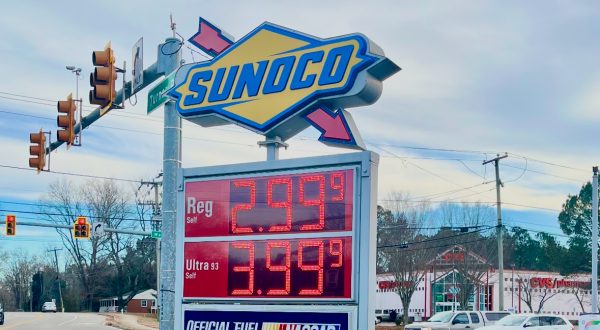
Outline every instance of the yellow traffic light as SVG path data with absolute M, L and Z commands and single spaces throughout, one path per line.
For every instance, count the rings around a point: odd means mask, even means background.
M 5 224 L 6 226 L 6 236 L 15 236 L 16 234 L 16 216 L 14 215 L 7 215 Z
M 29 167 L 37 169 L 38 173 L 44 169 L 45 165 L 46 149 L 45 151 L 46 138 L 44 132 L 40 129 L 39 133 L 30 133 L 30 143 L 34 144 L 29 146 L 29 151 L 31 156 L 35 156 L 29 158 Z
M 75 134 L 74 128 L 75 124 L 75 113 L 77 108 L 75 102 L 72 98 L 72 94 L 67 95 L 67 100 L 62 101 L 58 101 L 57 105 L 57 109 L 59 113 L 64 113 L 67 115 L 57 115 L 57 126 L 64 129 L 57 131 L 57 139 L 62 142 L 66 142 L 68 147 L 74 144 Z
M 88 222 L 86 217 L 78 217 L 73 226 L 73 235 L 75 239 L 89 239 L 90 235 L 90 226 Z
M 93 89 L 89 93 L 89 102 L 104 107 L 112 105 L 116 97 L 116 90 L 115 86 L 117 77 L 117 70 L 115 66 L 115 58 L 109 42 L 103 51 L 93 51 L 92 58 L 93 63 L 96 67 L 90 75 L 90 84 Z

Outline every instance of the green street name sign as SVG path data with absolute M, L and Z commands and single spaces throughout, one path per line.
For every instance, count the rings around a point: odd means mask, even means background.
M 147 114 L 149 114 L 168 100 L 168 97 L 164 94 L 174 86 L 174 81 L 175 73 L 166 76 L 166 78 L 153 88 L 149 91 L 148 95 L 147 110 Z
M 151 236 L 151 238 L 162 238 L 162 232 L 160 231 L 152 231 Z

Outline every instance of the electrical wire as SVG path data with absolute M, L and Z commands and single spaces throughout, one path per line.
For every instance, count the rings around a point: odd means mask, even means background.
M 0 200 L 0 205 L 3 204 L 19 205 L 30 206 L 34 206 L 38 207 L 45 206 L 52 207 L 56 206 L 54 204 L 44 203 L 38 202 L 38 203 L 18 202 L 12 201 Z M 139 214 L 139 212 L 131 211 L 123 211 L 123 213 L 130 214 Z M 92 210 L 91 206 L 90 208 L 89 206 L 88 210 Z M 150 208 L 149 210 L 145 210 L 147 211 L 151 211 Z M 34 220 L 36 219 L 31 219 Z
M 94 125 L 94 127 L 102 128 L 120 131 L 153 135 L 160 136 L 164 135 L 162 133 L 154 132 L 142 130 L 122 128 L 118 127 L 103 125 Z M 202 138 L 196 138 L 187 136 L 183 136 L 184 139 L 199 141 L 216 143 L 234 145 L 239 145 L 243 146 L 254 147 L 254 144 L 250 144 L 217 140 Z M 6 113 L 14 115 L 43 119 L 44 120 L 55 121 L 55 119 L 46 117 L 27 114 L 23 114 L 19 113 L 2 110 L 0 110 L 0 113 Z
M 57 213 L 44 212 L 30 211 L 23 211 L 7 209 L 0 209 L 0 212 L 13 213 L 35 214 L 35 215 L 58 216 L 70 217 L 75 218 L 79 216 L 85 216 L 89 218 L 104 219 L 105 217 L 89 215 L 76 214 L 64 213 L 65 214 Z M 134 218 L 114 217 L 110 217 L 111 220 L 119 220 L 142 221 L 154 221 L 152 220 L 146 220 Z
M 121 178 L 92 175 L 85 174 L 73 173 L 58 171 L 43 171 L 47 173 L 65 175 L 72 176 L 89 178 L 98 179 L 113 180 L 117 181 L 130 182 L 139 183 L 141 180 L 134 180 Z M 16 166 L 0 164 L 0 168 L 5 168 L 22 170 L 31 171 L 37 171 L 36 169 Z
M 376 248 L 382 249 L 386 248 L 401 247 L 408 245 L 406 244 L 411 245 L 422 244 L 435 241 L 452 239 L 463 236 L 481 232 L 488 230 L 492 228 L 495 228 L 495 226 L 489 226 L 487 227 L 465 233 L 463 233 L 442 237 L 435 237 L 430 239 L 426 239 L 418 241 L 410 242 L 406 242 L 398 244 L 385 245 L 379 246 Z

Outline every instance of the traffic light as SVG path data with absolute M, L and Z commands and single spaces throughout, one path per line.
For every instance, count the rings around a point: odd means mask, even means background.
M 39 133 L 30 133 L 30 143 L 34 144 L 29 146 L 29 151 L 31 156 L 35 156 L 29 158 L 29 167 L 37 169 L 38 173 L 43 170 L 45 166 L 46 150 L 45 151 L 46 138 L 44 132 L 40 129 Z
M 109 42 L 103 51 L 93 51 L 92 58 L 93 63 L 96 67 L 90 75 L 90 85 L 94 88 L 89 93 L 89 102 L 104 107 L 112 105 L 116 97 L 116 86 L 117 70 L 115 66 L 115 60 L 112 49 Z
M 16 216 L 14 215 L 7 215 L 5 225 L 6 223 L 6 236 L 15 236 L 16 234 Z
M 78 217 L 73 227 L 73 232 L 74 238 L 79 239 L 89 239 L 90 235 L 90 225 L 87 221 L 87 217 Z
M 66 142 L 68 147 L 74 144 L 75 134 L 74 128 L 75 124 L 75 117 L 76 107 L 75 100 L 72 99 L 72 94 L 69 94 L 66 100 L 60 101 L 57 102 L 57 109 L 59 113 L 57 117 L 57 126 L 62 129 L 57 131 L 57 139 L 62 142 Z M 67 115 L 60 115 L 61 112 Z

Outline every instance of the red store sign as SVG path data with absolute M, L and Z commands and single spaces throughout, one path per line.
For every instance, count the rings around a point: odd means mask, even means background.
M 555 278 L 556 279 L 548 278 L 532 277 L 530 280 L 530 284 L 532 288 L 550 288 L 548 289 L 555 288 L 586 288 L 591 286 L 591 282 L 581 281 L 577 281 L 567 280 Z

